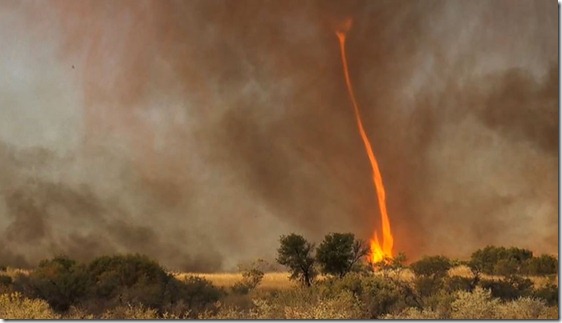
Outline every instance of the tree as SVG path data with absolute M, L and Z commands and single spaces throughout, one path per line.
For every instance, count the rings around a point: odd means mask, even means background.
M 314 249 L 314 244 L 309 242 L 301 236 L 293 233 L 287 236 L 280 236 L 280 245 L 278 252 L 277 262 L 282 265 L 288 267 L 291 274 L 290 279 L 299 281 L 306 286 L 311 286 L 312 282 L 316 276 L 316 272 L 314 268 L 314 258 L 312 254 Z
M 318 263 L 321 265 L 321 270 L 323 273 L 337 276 L 341 278 L 351 271 L 353 267 L 358 261 L 369 253 L 369 249 L 365 243 L 360 240 L 356 240 L 354 234 L 350 233 L 332 233 L 325 236 L 324 239 L 316 251 Z

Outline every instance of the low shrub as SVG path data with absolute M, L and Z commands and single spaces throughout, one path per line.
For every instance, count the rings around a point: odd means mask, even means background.
M 9 286 L 13 283 L 13 281 L 12 277 L 5 275 L 0 275 L 0 286 L 6 287 Z
M 511 301 L 503 302 L 496 298 L 493 298 L 490 291 L 477 287 L 471 292 L 461 291 L 454 294 L 452 303 L 451 301 L 446 310 L 440 309 L 425 308 L 421 309 L 411 307 L 403 310 L 398 313 L 385 315 L 384 319 L 556 319 L 558 316 L 558 306 L 547 306 L 544 301 L 526 297 Z
M 535 298 L 540 299 L 546 302 L 547 305 L 552 306 L 558 305 L 559 296 L 558 291 L 559 293 L 559 289 L 558 286 L 552 283 L 549 283 L 544 286 L 533 291 L 532 296 Z
M 252 290 L 256 288 L 261 282 L 264 276 L 264 271 L 260 268 L 265 265 L 265 261 L 261 260 L 261 259 L 253 263 L 248 266 L 240 266 L 239 268 L 242 273 L 243 277 L 241 281 L 236 283 L 232 288 L 234 293 L 243 294 L 248 294 Z
M 425 257 L 418 261 L 410 265 L 410 267 L 415 274 L 419 276 L 429 277 L 434 278 L 442 278 L 448 275 L 448 271 L 451 267 L 451 261 L 447 258 L 443 256 L 433 256 L 429 257 Z
M 159 318 L 156 309 L 147 308 L 141 305 L 134 306 L 130 305 L 124 306 L 118 306 L 114 308 L 107 310 L 101 315 L 100 319 L 107 320 L 119 320 L 123 319 L 146 320 L 155 319 Z
M 182 315 L 189 311 L 189 317 L 194 317 L 206 311 L 212 311 L 216 310 L 216 304 L 221 298 L 225 296 L 225 292 L 221 289 L 216 287 L 209 281 L 200 277 L 192 276 L 180 281 L 175 280 L 168 285 L 167 292 L 168 301 L 169 305 L 162 308 L 164 310 L 176 315 Z
M 7 294 L 0 294 L 0 317 L 4 319 L 58 319 L 61 317 L 51 309 L 46 301 L 37 299 L 28 299 L 18 292 Z
M 491 296 L 499 298 L 503 300 L 512 300 L 516 299 L 520 297 L 530 296 L 533 291 L 533 282 L 529 279 L 518 276 L 512 276 L 498 280 L 480 280 L 480 286 L 486 289 L 491 290 Z
M 473 290 L 476 284 L 475 278 L 456 276 L 445 277 L 444 283 L 444 287 L 447 292 L 468 291 L 468 292 Z
M 343 293 L 351 293 L 361 304 L 365 318 L 378 318 L 384 315 L 416 304 L 416 297 L 413 289 L 409 287 L 406 283 L 401 281 L 374 275 L 366 275 L 351 272 L 342 278 L 332 277 L 318 283 L 316 287 L 323 296 L 330 297 L 336 297 Z
M 496 317 L 496 309 L 500 300 L 492 298 L 491 291 L 478 287 L 471 292 L 460 291 L 456 295 L 456 299 L 451 304 L 451 319 L 492 319 Z
M 529 320 L 527 319 L 549 318 L 550 314 L 548 309 L 544 301 L 527 297 L 523 297 L 513 301 L 504 303 L 499 305 L 496 314 L 496 318 L 507 319 L 516 319 L 520 320 L 524 319 Z

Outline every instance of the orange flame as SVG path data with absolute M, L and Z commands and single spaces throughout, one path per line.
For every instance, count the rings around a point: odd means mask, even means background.
M 382 178 L 376 158 L 371 147 L 371 144 L 365 132 L 361 118 L 359 108 L 353 90 L 349 74 L 345 49 L 346 32 L 350 29 L 352 20 L 348 18 L 336 32 L 339 41 L 342 61 L 345 80 L 350 99 L 354 109 L 359 132 L 364 144 L 373 172 L 373 179 L 378 199 L 382 225 L 383 238 L 382 245 L 379 242 L 376 229 L 370 242 L 370 259 L 373 264 L 393 258 L 393 236 L 391 230 L 390 223 L 386 208 L 385 191 Z

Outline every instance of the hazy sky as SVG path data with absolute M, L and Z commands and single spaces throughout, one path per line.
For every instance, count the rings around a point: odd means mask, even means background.
M 39 260 L 63 253 L 81 259 L 119 252 L 141 252 L 155 258 L 170 269 L 203 271 L 230 270 L 243 261 L 275 258 L 279 235 L 296 232 L 318 243 L 328 232 L 351 232 L 366 240 L 381 223 L 370 169 L 346 91 L 335 27 L 349 16 L 354 20 L 346 42 L 350 73 L 367 132 L 379 162 L 385 186 L 396 251 L 404 251 L 411 260 L 428 253 L 467 258 L 471 252 L 489 244 L 530 248 L 537 253 L 558 251 L 558 9 L 556 1 L 256 1 L 0 1 L 0 262 L 17 266 L 34 265 Z

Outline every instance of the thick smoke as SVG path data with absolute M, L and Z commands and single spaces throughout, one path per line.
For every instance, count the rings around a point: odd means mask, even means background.
M 555 2 L 503 1 L 304 1 L 98 1 L 0 2 L 0 233 L 0 262 L 26 267 L 59 253 L 83 259 L 111 253 L 140 252 L 155 258 L 171 269 L 202 271 L 233 269 L 237 263 L 259 258 L 273 259 L 280 235 L 296 231 L 316 241 L 329 232 L 352 232 L 367 240 L 380 222 L 370 170 L 347 95 L 334 27 L 348 16 L 354 21 L 346 42 L 350 71 L 367 131 L 381 167 L 397 251 L 405 251 L 410 258 L 439 253 L 460 258 L 487 244 L 514 245 L 552 254 L 557 250 L 558 107 L 557 6 Z

